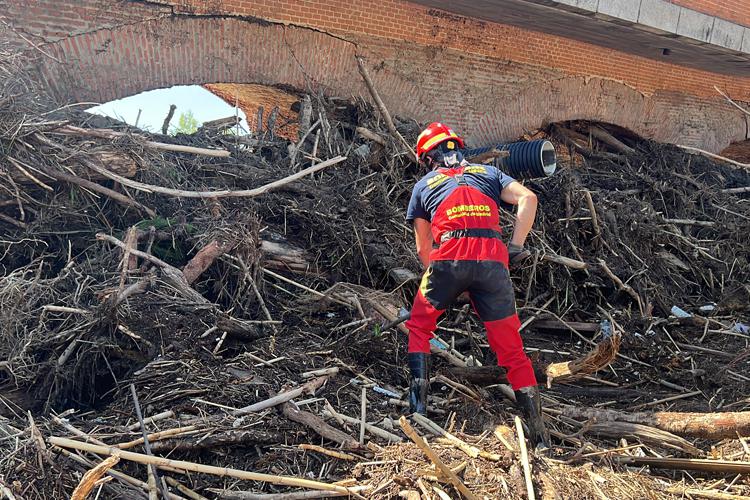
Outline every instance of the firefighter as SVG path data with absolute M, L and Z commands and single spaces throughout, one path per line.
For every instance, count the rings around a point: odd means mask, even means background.
M 407 212 L 407 220 L 412 221 L 416 239 L 417 254 L 426 268 L 406 326 L 409 330 L 408 361 L 410 372 L 409 402 L 411 412 L 426 414 L 430 369 L 430 344 L 439 316 L 462 293 L 467 292 L 473 308 L 485 325 L 490 346 L 497 356 L 498 364 L 507 369 L 507 377 L 515 392 L 517 406 L 522 411 L 533 444 L 544 447 L 549 447 L 549 437 L 542 417 L 540 396 L 531 362 L 524 352 L 519 330 L 520 322 L 515 309 L 514 295 L 508 269 L 510 261 L 515 263 L 530 255 L 523 247 L 536 215 L 537 199 L 535 194 L 493 166 L 468 164 L 460 152 L 465 143 L 453 130 L 441 123 L 436 122 L 429 125 L 418 137 L 416 149 L 417 157 L 431 171 L 414 185 Z M 514 229 L 508 248 L 501 240 L 498 205 L 501 201 L 518 206 Z

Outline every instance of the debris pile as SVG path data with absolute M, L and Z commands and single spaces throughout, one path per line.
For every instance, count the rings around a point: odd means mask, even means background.
M 512 272 L 525 343 L 536 364 L 555 447 L 545 456 L 526 449 L 504 379 L 467 304 L 456 304 L 439 323 L 430 418 L 407 415 L 404 330 L 393 321 L 412 299 L 421 271 L 404 215 L 410 191 L 420 172 L 403 143 L 414 143 L 420 124 L 389 117 L 381 102 L 375 109 L 364 100 L 301 96 L 298 140 L 291 142 L 260 129 L 245 137 L 231 134 L 231 120 L 177 137 L 149 134 L 69 108 L 55 109 L 27 97 L 43 95 L 10 59 L 1 59 L 0 146 L 4 154 L 0 163 L 0 492 L 10 498 L 200 498 L 319 498 L 323 495 L 375 498 L 498 498 L 559 497 L 668 498 L 715 493 L 743 494 L 750 488 L 733 476 L 748 472 L 747 362 L 750 207 L 747 196 L 750 179 L 747 170 L 637 138 L 609 125 L 580 122 L 553 125 L 523 139 L 547 138 L 555 143 L 560 161 L 556 175 L 526 183 L 539 195 L 540 211 L 528 245 L 534 255 Z M 512 213 L 505 214 L 506 234 L 512 229 Z

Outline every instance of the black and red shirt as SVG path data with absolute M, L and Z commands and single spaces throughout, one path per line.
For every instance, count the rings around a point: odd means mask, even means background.
M 488 229 L 500 232 L 498 205 L 501 201 L 501 191 L 515 180 L 492 166 L 484 165 L 466 164 L 456 168 L 439 168 L 427 174 L 414 186 L 407 211 L 407 220 L 421 218 L 430 221 L 434 240 L 439 243 L 442 235 L 448 231 L 471 229 Z M 498 238 L 476 237 L 450 238 L 431 253 L 431 260 L 498 260 L 507 263 L 508 256 L 506 247 Z

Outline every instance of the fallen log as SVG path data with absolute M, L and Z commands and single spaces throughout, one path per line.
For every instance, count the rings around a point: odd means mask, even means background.
M 312 380 L 296 388 L 280 393 L 273 397 L 245 407 L 235 410 L 231 414 L 234 416 L 240 416 L 260 411 L 289 401 L 303 394 L 312 394 L 323 385 L 328 379 L 327 375 Z
M 614 410 L 595 409 L 591 408 L 565 407 L 562 414 L 571 418 L 594 419 L 598 422 L 627 422 L 651 426 L 677 435 L 708 439 L 736 439 L 738 434 L 742 436 L 750 435 L 750 412 L 700 413 L 678 412 L 643 412 L 627 413 Z
M 588 128 L 592 136 L 621 153 L 628 154 L 633 154 L 635 150 L 626 145 L 610 134 L 610 133 L 599 127 L 593 126 Z
M 116 151 L 103 151 L 91 150 L 87 152 L 91 160 L 107 166 L 109 170 L 123 177 L 131 178 L 135 176 L 138 170 L 138 165 L 129 155 Z M 8 157 L 9 163 L 13 168 L 7 167 L 7 172 L 14 181 L 21 184 L 40 184 L 40 180 L 37 176 L 42 177 L 46 176 L 58 181 L 67 179 L 55 178 L 66 174 L 62 172 L 57 172 L 48 167 L 36 166 L 35 168 L 30 165 L 23 164 L 19 159 Z M 70 168 L 67 177 L 79 177 L 85 180 L 105 180 L 105 176 L 91 171 L 83 165 L 74 162 L 70 162 L 65 165 Z
M 557 319 L 547 318 L 540 316 L 541 319 L 535 319 L 527 328 L 551 330 L 562 330 L 566 332 L 570 331 L 571 327 L 577 331 L 583 333 L 587 333 L 594 334 L 600 330 L 600 326 L 598 323 L 586 322 L 567 321 L 563 323 Z
M 56 129 L 52 132 L 66 135 L 87 136 L 102 138 L 111 140 L 116 138 L 125 137 L 131 137 L 141 140 L 145 146 L 155 149 L 177 152 L 195 154 L 214 157 L 230 157 L 230 152 L 226 150 L 201 148 L 146 140 L 141 136 L 107 129 L 86 129 L 69 125 Z
M 192 284 L 206 269 L 211 266 L 215 259 L 222 255 L 228 250 L 229 246 L 228 242 L 213 240 L 202 248 L 197 253 L 184 267 L 182 271 L 188 284 Z
M 620 335 L 613 335 L 598 343 L 595 348 L 583 356 L 570 361 L 536 365 L 534 369 L 537 380 L 548 380 L 548 387 L 553 380 L 568 382 L 581 379 L 596 372 L 609 365 L 615 358 L 619 350 L 620 340 Z M 505 368 L 498 366 L 483 366 L 479 367 L 451 366 L 446 368 L 449 373 L 456 377 L 478 385 L 508 384 Z
M 291 403 L 284 403 L 282 406 L 282 414 L 292 421 L 305 425 L 324 438 L 339 444 L 345 449 L 352 450 L 358 450 L 363 447 L 351 436 L 327 424 L 323 419 L 312 413 L 295 408 Z
M 645 444 L 679 451 L 694 456 L 702 456 L 703 452 L 685 439 L 668 432 L 649 426 L 640 424 L 625 422 L 609 422 L 598 422 L 591 424 L 587 424 L 584 429 L 586 434 L 593 434 L 602 437 L 606 437 L 618 439 L 622 438 L 639 441 Z
M 188 436 L 170 438 L 154 442 L 151 446 L 153 452 L 162 453 L 172 453 L 176 451 L 197 451 L 209 449 L 225 449 L 230 446 L 259 445 L 269 446 L 284 441 L 286 435 L 282 433 L 261 428 L 229 430 L 210 433 L 209 429 L 200 434 L 192 434 Z
M 699 459 L 677 458 L 645 457 L 639 457 L 623 455 L 616 455 L 611 457 L 618 463 L 626 465 L 647 466 L 655 468 L 681 470 L 691 470 L 707 472 L 713 472 L 727 475 L 746 474 L 750 473 L 750 462 L 746 462 L 722 460 Z

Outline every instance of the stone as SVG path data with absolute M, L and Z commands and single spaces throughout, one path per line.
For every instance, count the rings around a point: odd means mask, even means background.
M 742 46 L 744 27 L 740 25 L 719 18 L 715 18 L 710 38 L 710 43 L 728 48 L 734 50 L 740 50 Z
M 646 26 L 670 33 L 676 33 L 680 12 L 679 6 L 664 0 L 641 0 L 640 10 L 638 16 L 638 23 Z
M 577 10 L 585 11 L 592 14 L 597 12 L 599 0 L 557 0 L 555 3 L 561 4 L 566 6 L 573 7 Z
M 634 22 L 638 22 L 638 15 L 640 7 L 640 0 L 599 0 L 598 5 L 597 12 L 620 20 Z
M 679 20 L 676 33 L 701 42 L 709 43 L 714 21 L 715 18 L 693 10 L 682 7 L 681 6 Z

